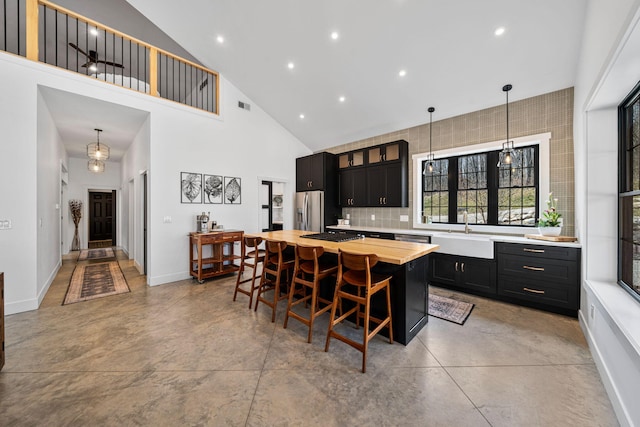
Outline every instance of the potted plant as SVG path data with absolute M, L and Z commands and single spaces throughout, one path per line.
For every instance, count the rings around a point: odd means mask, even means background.
M 548 201 L 546 201 L 547 207 L 544 211 L 541 218 L 538 221 L 538 229 L 540 234 L 546 236 L 559 236 L 562 228 L 561 215 L 557 210 L 557 203 L 558 199 L 551 197 L 553 193 L 549 193 Z

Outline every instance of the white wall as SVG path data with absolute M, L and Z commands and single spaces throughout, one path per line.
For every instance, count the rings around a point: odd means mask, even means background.
M 59 134 L 46 104 L 39 90 L 37 96 L 37 193 L 37 265 L 36 292 L 38 304 L 42 301 L 60 266 L 62 253 L 60 244 L 61 228 L 61 198 L 60 194 L 61 182 L 61 166 L 69 163 Z
M 577 230 L 583 245 L 583 258 L 580 321 L 602 378 L 621 425 L 640 425 L 640 408 L 637 404 L 638 388 L 640 381 L 640 305 L 617 284 L 617 180 L 618 176 L 617 157 L 617 106 L 640 79 L 640 71 L 635 60 L 627 61 L 625 57 L 636 58 L 640 56 L 639 46 L 640 32 L 632 33 L 639 20 L 640 0 L 590 0 L 586 17 L 584 34 L 574 94 L 574 135 L 576 175 L 576 218 Z
M 10 55 L 0 55 L 0 91 L 7 102 L 0 102 L 0 133 L 4 152 L 0 159 L 0 199 L 4 201 L 0 210 L 0 218 L 13 219 L 13 230 L 0 231 L 0 271 L 5 271 L 6 314 L 37 308 L 37 282 L 36 274 L 38 259 L 24 254 L 37 254 L 37 187 L 36 183 L 37 103 L 37 89 L 39 85 L 149 112 L 148 127 L 140 133 L 138 145 L 133 146 L 123 162 L 122 171 L 117 174 L 117 188 L 129 186 L 129 179 L 139 180 L 140 169 L 148 170 L 149 204 L 148 241 L 148 282 L 153 285 L 188 277 L 188 233 L 195 230 L 195 215 L 204 210 L 211 211 L 213 219 L 229 228 L 243 229 L 248 232 L 259 230 L 258 176 L 286 183 L 286 193 L 292 195 L 295 189 L 295 157 L 310 154 L 310 150 L 225 79 L 221 77 L 221 113 L 219 117 L 171 102 L 140 94 Z M 242 178 L 242 205 L 192 205 L 180 203 L 180 171 L 186 171 Z M 69 197 L 85 199 L 88 188 L 108 185 L 90 180 L 97 176 L 83 175 L 87 161 L 69 159 Z M 236 107 L 239 98 L 252 103 L 251 112 Z M 285 227 L 292 227 L 293 211 L 285 214 Z M 86 215 L 85 211 L 82 242 L 86 247 Z M 173 218 L 169 224 L 162 221 L 165 215 Z M 19 185 L 15 185 L 17 176 L 21 177 Z M 128 230 L 127 243 L 133 231 Z

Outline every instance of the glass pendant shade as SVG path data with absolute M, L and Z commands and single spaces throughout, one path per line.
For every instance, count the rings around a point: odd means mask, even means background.
M 92 159 L 88 161 L 88 170 L 95 173 L 100 173 L 104 172 L 105 168 L 105 164 L 102 160 Z
M 87 145 L 87 156 L 91 159 L 99 160 L 103 161 L 109 159 L 110 155 L 110 148 L 106 145 L 100 143 L 99 139 L 99 135 L 102 130 L 96 129 L 98 135 L 97 138 L 97 142 L 91 143 Z
M 508 93 L 512 88 L 512 84 L 507 84 L 501 89 L 505 92 L 506 98 L 506 142 L 502 144 L 503 147 L 501 152 L 499 154 L 499 159 L 496 167 L 510 167 L 515 161 L 516 152 L 515 150 L 513 141 L 509 141 L 509 108 Z
M 430 115 L 429 140 L 429 153 L 425 165 L 423 169 L 423 175 L 425 175 L 433 173 L 435 168 L 435 160 L 434 155 L 432 151 L 432 114 L 436 109 L 433 107 L 428 107 L 428 111 Z

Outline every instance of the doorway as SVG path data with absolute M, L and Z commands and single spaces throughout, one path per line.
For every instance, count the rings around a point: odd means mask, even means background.
M 260 197 L 261 215 L 261 228 L 263 232 L 267 231 L 282 230 L 283 226 L 284 184 L 285 183 L 262 180 L 261 183 Z
M 115 228 L 116 224 L 116 189 L 109 192 L 99 191 L 89 191 L 89 237 L 88 248 L 101 248 L 115 246 L 116 244 Z

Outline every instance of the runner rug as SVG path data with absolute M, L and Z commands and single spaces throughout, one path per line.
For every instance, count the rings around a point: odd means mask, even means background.
M 117 261 L 83 265 L 77 265 L 72 275 L 70 283 L 63 305 L 84 301 L 117 294 L 130 292 L 128 285 Z
M 88 249 L 82 249 L 77 260 L 77 261 L 92 260 L 98 259 L 111 258 L 115 257 L 115 253 L 111 247 L 106 248 Z
M 459 301 L 430 293 L 429 296 L 429 306 L 428 311 L 429 315 L 436 317 L 462 325 L 464 324 L 471 312 L 475 304 Z

